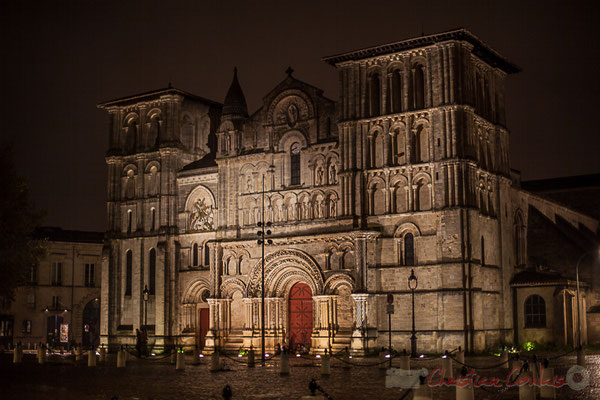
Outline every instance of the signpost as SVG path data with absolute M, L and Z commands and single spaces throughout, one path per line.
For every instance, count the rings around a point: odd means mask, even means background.
M 391 334 L 391 315 L 394 314 L 394 307 L 393 300 L 394 302 L 393 293 L 392 295 L 391 293 L 387 295 L 387 304 L 388 302 L 386 309 L 388 315 L 389 339 L 388 345 L 389 357 L 389 366 L 391 369 L 392 365 L 392 355 Z

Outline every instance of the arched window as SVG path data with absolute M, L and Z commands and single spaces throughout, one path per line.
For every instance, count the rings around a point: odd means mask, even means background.
M 396 69 L 392 72 L 391 79 L 391 87 L 389 91 L 390 109 L 392 113 L 398 113 L 402 112 L 402 72 L 400 69 Z
M 411 105 L 413 110 L 422 109 L 425 107 L 425 91 L 424 70 L 424 66 L 418 64 L 413 67 L 412 72 L 412 99 L 413 101 Z
M 291 145 L 290 150 L 290 168 L 291 176 L 290 185 L 301 185 L 301 179 L 300 170 L 301 166 L 300 159 L 300 145 L 297 141 Z
M 126 252 L 126 266 L 125 289 L 125 296 L 131 296 L 132 290 L 133 267 L 132 253 L 131 249 Z
M 421 125 L 415 130 L 414 139 L 414 158 L 415 162 L 425 162 L 429 161 L 429 139 L 428 130 L 425 126 Z
M 196 243 L 194 243 L 192 249 L 192 265 L 194 266 L 198 266 L 199 261 L 198 246 Z
M 151 120 L 150 123 L 148 135 L 147 147 L 152 147 L 157 143 L 160 133 L 160 120 L 158 115 L 154 115 Z
M 209 246 L 205 245 L 204 248 L 204 264 L 205 266 L 209 266 L 210 264 L 210 251 Z
M 546 312 L 545 301 L 541 296 L 537 295 L 530 295 L 525 301 L 525 328 L 546 328 Z
M 137 136 L 137 122 L 135 119 L 131 119 L 128 124 L 127 128 L 126 141 L 126 151 L 130 152 L 134 152 L 136 148 Z
M 135 197 L 135 180 L 134 176 L 135 174 L 133 170 L 129 169 L 127 172 L 126 187 L 126 191 L 125 192 L 126 198 L 131 199 Z
M 155 231 L 156 229 L 156 210 L 155 208 L 151 208 L 151 231 Z
M 370 75 L 368 82 L 368 106 L 367 110 L 370 117 L 377 116 L 381 114 L 380 103 L 380 77 L 378 72 L 375 72 Z
M 405 265 L 414 265 L 414 238 L 412 234 L 411 233 L 407 233 L 404 237 L 404 249 L 405 261 Z
M 132 221 L 132 210 L 128 210 L 127 213 L 127 233 L 131 233 L 132 231 Z
M 153 247 L 149 253 L 149 284 L 148 286 L 150 294 L 153 295 L 155 294 L 156 272 L 156 251 Z

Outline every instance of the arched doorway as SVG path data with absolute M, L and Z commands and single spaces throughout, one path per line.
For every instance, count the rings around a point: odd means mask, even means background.
M 207 299 L 209 295 L 209 290 L 203 290 L 200 296 L 201 303 L 197 311 L 196 336 L 196 344 L 200 349 L 204 349 L 206 335 L 209 329 L 209 308 L 207 303 Z
M 303 346 L 310 350 L 311 344 L 311 337 L 313 325 L 313 307 L 312 292 L 310 288 L 307 284 L 299 282 L 293 285 L 291 289 L 288 302 L 289 322 L 289 335 L 290 349 L 294 350 L 299 346 Z
M 100 338 L 99 334 L 100 324 L 100 299 L 97 298 L 87 303 L 83 311 L 82 322 L 83 323 L 82 330 L 82 344 L 85 348 L 89 347 L 95 348 L 99 346 Z

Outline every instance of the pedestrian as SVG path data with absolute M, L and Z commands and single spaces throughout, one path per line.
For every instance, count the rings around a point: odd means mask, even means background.
M 139 358 L 140 357 L 142 356 L 142 335 L 139 329 L 136 328 L 136 350 Z
M 144 326 L 141 333 L 141 344 L 144 356 L 148 356 L 148 336 L 146 327 Z

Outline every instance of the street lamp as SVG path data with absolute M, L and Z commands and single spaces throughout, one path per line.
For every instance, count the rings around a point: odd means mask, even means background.
M 265 230 L 265 227 L 271 227 L 271 222 L 264 223 L 265 217 L 265 177 L 263 174 L 262 179 L 262 198 L 261 221 L 258 221 L 257 225 L 259 229 L 256 234 L 260 237 L 257 242 L 261 247 L 261 258 L 262 262 L 261 275 L 261 361 L 263 366 L 265 366 L 265 309 L 264 305 L 265 299 L 265 256 L 264 252 L 265 240 L 269 245 L 274 242 L 270 239 L 266 239 L 267 236 L 271 235 L 271 231 L 269 229 Z
M 579 267 L 580 263 L 586 255 L 593 254 L 594 250 L 583 253 L 581 256 L 580 256 L 576 264 L 576 278 L 577 300 L 578 332 L 578 345 L 580 349 L 582 346 L 581 321 L 580 308 L 580 296 L 579 273 Z M 600 249 L 596 250 L 600 256 Z
M 147 303 L 149 299 L 149 295 L 150 293 L 146 284 L 143 292 L 144 306 L 144 326 L 147 330 Z
M 412 293 L 412 323 L 411 346 L 411 357 L 416 359 L 417 355 L 417 347 L 416 340 L 417 342 L 415 327 L 415 313 L 414 298 L 415 290 L 418 285 L 418 280 L 414 273 L 414 269 L 411 269 L 411 274 L 408 280 L 408 286 Z

